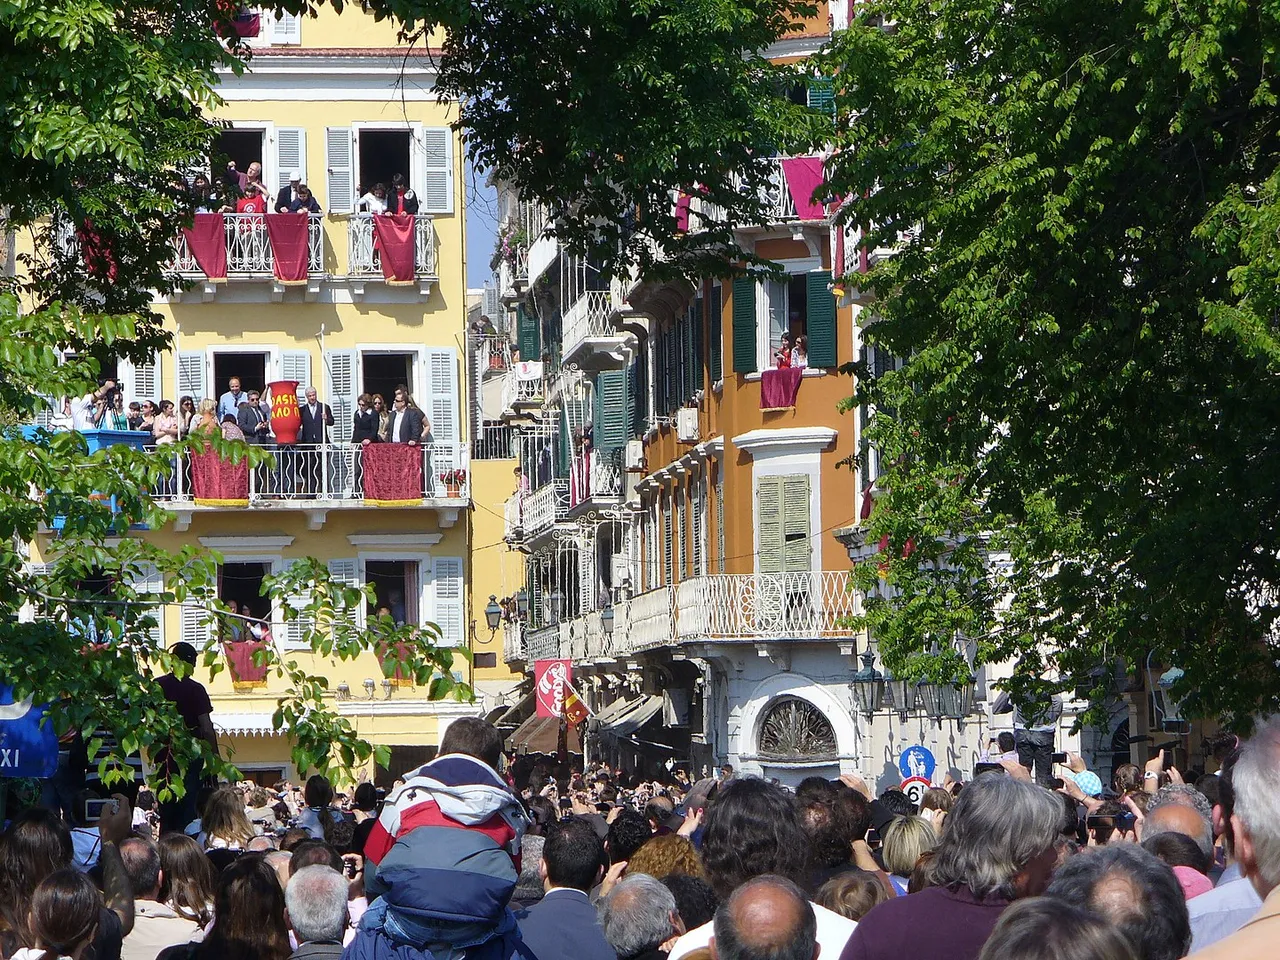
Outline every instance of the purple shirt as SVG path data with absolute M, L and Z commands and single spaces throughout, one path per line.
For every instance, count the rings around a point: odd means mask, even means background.
M 932 960 L 976 960 L 999 918 L 1010 901 L 994 898 L 977 901 L 966 888 L 931 887 L 909 896 L 900 896 L 877 905 L 859 923 L 839 960 L 901 960 L 914 957 Z

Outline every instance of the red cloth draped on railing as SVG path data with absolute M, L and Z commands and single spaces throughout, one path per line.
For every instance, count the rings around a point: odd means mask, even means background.
M 375 646 L 375 653 L 379 663 L 383 668 L 383 676 L 396 681 L 403 681 L 412 679 L 408 671 L 402 666 L 403 662 L 412 648 L 408 642 L 400 641 L 393 645 L 379 644 Z M 386 671 L 385 665 L 388 660 L 393 660 L 397 664 L 389 675 Z
M 267 231 L 274 263 L 274 277 L 285 284 L 304 284 L 308 277 L 309 255 L 309 215 L 303 211 L 298 213 L 268 214 L 265 218 Z
M 794 407 L 804 368 L 791 367 L 778 369 L 765 369 L 761 374 L 760 409 L 765 411 L 789 409 Z
M 681 192 L 678 197 L 675 206 L 674 214 L 676 231 L 680 233 L 684 233 L 688 232 L 690 222 L 691 194 L 685 192 Z
M 823 161 L 821 157 L 808 156 L 783 159 L 781 163 L 784 176 L 798 215 L 801 220 L 822 220 L 825 215 L 822 204 L 812 199 L 814 193 L 823 182 Z
M 254 652 L 265 649 L 264 642 L 250 640 L 246 641 L 224 643 L 223 647 L 233 681 L 237 683 L 253 683 L 265 681 L 268 671 L 265 661 L 261 666 L 254 664 Z
M 117 265 L 110 244 L 103 240 L 90 219 L 86 219 L 77 234 L 82 252 L 82 258 L 89 275 L 98 278 L 104 278 L 111 282 L 115 281 L 117 274 Z
M 216 506 L 248 506 L 248 461 L 242 459 L 237 463 L 220 457 L 215 450 L 207 449 L 191 454 L 192 481 L 194 500 L 197 504 Z
M 224 215 L 220 213 L 198 213 L 194 215 L 193 225 L 183 231 L 189 250 L 208 280 L 216 282 L 225 281 L 227 276 L 227 257 L 225 223 Z
M 415 216 L 406 214 L 388 214 L 373 216 L 374 233 L 380 255 L 381 269 L 387 282 L 392 285 L 414 283 L 415 273 Z
M 364 502 L 377 506 L 399 506 L 419 503 L 423 498 L 423 461 L 422 446 L 402 443 L 371 443 L 361 449 Z

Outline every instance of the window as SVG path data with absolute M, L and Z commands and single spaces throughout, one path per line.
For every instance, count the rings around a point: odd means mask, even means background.
M 762 367 L 773 367 L 777 365 L 777 355 L 783 333 L 789 334 L 790 342 L 794 345 L 798 337 L 806 333 L 808 286 L 808 274 L 800 273 L 789 276 L 786 280 L 768 280 L 763 283 L 762 307 L 765 323 L 762 332 L 768 339 L 761 345 L 760 363 Z
M 717 557 L 717 572 L 721 574 L 726 573 L 725 540 L 725 521 L 723 484 L 720 472 L 721 468 L 717 465 L 717 475 L 715 485 Z
M 360 358 L 361 372 L 360 393 L 381 394 L 386 402 L 387 409 L 390 409 L 396 388 L 400 386 L 407 386 L 411 393 L 415 388 L 415 364 L 416 354 L 411 352 L 381 352 L 363 351 Z
M 675 504 L 675 529 L 674 533 L 676 550 L 676 567 L 678 579 L 682 580 L 687 576 L 686 561 L 686 542 L 687 536 L 686 513 L 686 494 L 683 486 L 679 486 L 674 490 Z
M 758 480 L 756 514 L 759 540 L 758 567 L 760 573 L 774 574 L 808 572 L 812 567 L 812 546 L 810 540 L 810 479 L 807 474 L 777 477 L 763 477 Z
M 780 697 L 767 707 L 760 722 L 758 741 L 758 751 L 761 757 L 776 760 L 806 761 L 835 759 L 838 754 L 835 732 L 830 722 L 815 705 L 796 697 Z
M 357 140 L 357 195 L 363 195 L 379 183 L 389 190 L 394 174 L 400 174 L 408 183 L 412 184 L 410 161 L 411 132 L 407 129 L 393 130 L 362 129 Z
M 380 182 L 388 186 L 395 173 L 402 174 L 419 201 L 419 214 L 447 214 L 453 212 L 453 131 L 447 127 L 426 127 L 418 122 L 400 124 L 358 123 L 348 127 L 327 127 L 325 134 L 328 209 L 335 213 L 352 212 L 361 194 Z
M 251 162 L 266 166 L 266 139 L 267 133 L 265 129 L 238 129 L 223 129 L 217 136 L 211 159 L 211 170 L 213 177 L 220 178 L 231 162 L 235 163 L 236 170 L 241 173 L 247 173 Z M 270 183 L 264 175 L 263 184 Z
M 692 509 L 692 531 L 691 536 L 692 576 L 706 576 L 705 525 L 706 497 L 706 476 L 701 474 L 695 482 Z
M 214 352 L 213 357 L 213 382 L 208 396 L 215 400 L 228 390 L 230 381 L 233 377 L 239 379 L 243 391 L 264 389 L 267 382 L 274 378 L 270 373 L 270 354 L 263 352 Z M 200 397 L 194 394 L 190 394 L 199 401 Z M 184 396 L 187 391 L 179 390 Z M 306 384 L 299 383 L 300 388 Z
M 421 623 L 419 604 L 420 594 L 420 574 L 418 561 L 406 560 L 369 560 L 364 563 L 366 583 L 374 587 L 375 600 L 368 604 L 367 615 L 389 615 L 397 625 L 416 624 Z
M 879 453 L 867 440 L 866 433 L 875 410 L 867 404 L 861 404 L 858 409 L 859 482 L 861 490 L 865 490 L 873 485 L 881 477 L 882 469 Z M 860 357 L 861 361 L 872 378 L 879 378 L 890 372 L 902 369 L 903 360 L 874 345 L 867 344 L 862 347 Z M 892 411 L 881 411 L 890 415 Z

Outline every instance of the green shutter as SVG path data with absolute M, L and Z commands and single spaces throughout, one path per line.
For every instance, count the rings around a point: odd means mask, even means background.
M 554 475 L 560 478 L 569 477 L 570 452 L 572 444 L 572 440 L 567 411 L 562 409 L 559 415 L 559 428 L 556 449 L 556 459 Z
M 808 80 L 807 98 L 808 106 L 812 109 L 828 116 L 834 116 L 834 82 L 831 78 L 823 77 L 813 77 Z
M 712 385 L 723 379 L 722 287 L 714 285 L 711 290 L 710 302 L 707 311 L 709 318 L 709 378 Z
M 785 546 L 783 524 L 783 477 L 765 477 L 758 480 L 756 504 L 756 522 L 759 532 L 759 573 L 777 574 L 785 571 Z
M 738 373 L 751 373 L 757 370 L 757 349 L 756 284 L 752 278 L 740 277 L 733 280 L 732 328 L 733 370 Z
M 644 395 L 645 381 L 647 370 L 646 353 L 642 351 L 632 362 L 628 369 L 627 409 L 628 423 L 628 437 L 640 436 L 644 430 L 644 420 L 647 413 L 647 401 Z
M 524 304 L 517 304 L 517 344 L 521 360 L 526 361 L 537 361 L 541 359 L 541 331 L 538 317 L 526 310 Z
M 700 295 L 694 302 L 692 321 L 692 355 L 693 387 L 695 392 L 703 388 L 704 382 L 703 362 L 705 335 L 705 301 Z
M 696 389 L 695 385 L 696 379 L 694 364 L 695 351 L 694 342 L 695 313 L 691 304 L 690 309 L 682 320 L 680 351 L 681 363 L 681 403 L 688 403 Z
M 783 516 L 784 564 L 787 572 L 801 572 L 810 570 L 812 565 L 810 531 L 810 498 L 809 477 L 805 475 L 782 477 L 782 510 Z
M 666 343 L 665 349 L 666 359 L 666 408 L 664 412 L 669 414 L 678 408 L 681 402 L 679 378 L 679 330 L 673 326 L 667 330 L 665 335 Z
M 623 448 L 629 438 L 628 375 L 626 370 L 603 371 L 597 375 L 595 397 L 596 414 L 592 446 L 601 450 L 615 450 Z
M 830 287 L 832 277 L 830 271 L 815 271 L 807 274 L 807 310 L 806 333 L 808 341 L 808 366 L 820 368 L 830 368 L 837 366 L 837 345 L 836 302 Z

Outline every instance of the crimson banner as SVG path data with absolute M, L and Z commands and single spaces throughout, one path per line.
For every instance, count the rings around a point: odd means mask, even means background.
M 225 224 L 225 219 L 222 213 L 196 213 L 194 218 L 192 227 L 183 229 L 188 248 L 200 269 L 210 281 L 224 281 L 227 276 L 227 258 Z
M 813 156 L 786 158 L 781 161 L 784 176 L 798 215 L 801 220 L 819 220 L 824 218 L 825 214 L 821 203 L 813 200 L 813 194 L 823 182 L 823 161 L 821 157 Z
M 374 231 L 384 277 L 390 285 L 414 283 L 415 273 L 415 216 L 406 214 L 386 214 L 373 216 Z
M 423 459 L 422 446 L 403 443 L 372 443 L 360 448 L 365 503 L 377 506 L 394 506 L 416 504 L 423 500 Z
M 567 659 L 554 659 L 552 660 L 536 660 L 534 667 L 536 707 L 536 716 L 561 718 L 565 712 L 565 702 L 569 692 L 571 680 L 571 661 Z
M 781 410 L 794 407 L 804 368 L 788 367 L 788 368 L 768 369 L 761 371 L 761 380 L 760 409 L 766 411 Z
M 285 284 L 302 284 L 307 281 L 309 258 L 309 215 L 303 211 L 298 213 L 268 214 L 265 218 L 268 236 L 272 251 L 275 278 Z
M 264 642 L 251 641 L 229 642 L 224 644 L 224 650 L 232 678 L 235 683 L 253 683 L 265 681 L 269 669 L 265 662 L 261 665 L 254 664 L 254 653 L 265 648 Z

